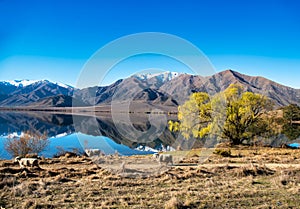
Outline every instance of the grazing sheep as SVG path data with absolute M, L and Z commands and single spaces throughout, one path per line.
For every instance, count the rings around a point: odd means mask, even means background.
M 165 163 L 167 165 L 169 164 L 173 165 L 173 160 L 172 155 L 168 154 L 162 154 L 156 153 L 153 155 L 153 159 L 154 157 L 160 164 Z
M 157 160 L 159 155 L 159 153 L 155 153 L 152 155 L 152 159 L 153 159 Z
M 85 149 L 86 154 L 90 157 L 97 156 L 99 156 L 103 154 L 100 149 Z
M 33 167 L 39 167 L 38 160 L 38 158 L 22 158 L 18 156 L 15 158 L 15 162 L 19 162 L 20 168 Z

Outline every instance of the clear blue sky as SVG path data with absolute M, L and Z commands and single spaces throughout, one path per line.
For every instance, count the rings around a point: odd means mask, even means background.
M 117 38 L 134 33 L 145 32 L 160 32 L 174 34 L 191 42 L 205 53 L 218 71 L 233 69 L 246 74 L 263 76 L 285 85 L 300 88 L 300 2 L 296 0 L 252 0 L 247 1 L 219 0 L 193 1 L 133 0 L 128 1 L 124 0 L 96 1 L 82 0 L 0 0 L 0 80 L 19 79 L 48 79 L 74 85 L 85 62 L 101 47 Z M 107 79 L 107 83 L 130 74 L 125 70 Z M 172 71 L 177 69 L 167 69 Z

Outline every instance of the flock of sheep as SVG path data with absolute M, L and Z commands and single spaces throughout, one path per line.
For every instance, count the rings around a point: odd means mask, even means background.
M 153 159 L 155 159 L 161 164 L 165 163 L 167 165 L 169 164 L 173 165 L 173 159 L 172 155 L 168 154 L 166 154 L 154 153 L 153 155 Z M 85 153 L 90 157 L 92 157 L 105 156 L 105 155 L 101 150 L 97 149 L 85 149 Z M 118 155 L 117 151 L 115 154 L 116 155 Z
M 28 168 L 39 167 L 39 157 L 33 158 L 22 158 L 18 156 L 18 157 L 15 158 L 15 162 L 19 162 L 19 165 L 21 169 Z M 157 153 L 153 154 L 153 159 L 154 159 L 161 165 L 165 164 L 166 165 L 173 165 L 173 159 L 172 155 L 168 154 L 164 154 Z M 101 150 L 97 149 L 86 149 L 85 152 L 89 157 L 94 157 L 105 156 L 105 155 Z M 121 163 L 123 164 L 121 166 L 123 171 L 125 168 L 125 163 Z
M 39 161 L 40 157 L 33 157 L 29 158 L 25 157 L 21 158 L 22 157 L 19 156 L 15 157 L 15 162 L 18 162 L 21 169 L 28 168 L 39 167 Z M 102 150 L 96 149 L 86 149 L 85 152 L 89 157 L 98 156 L 100 156 L 105 155 L 100 151 Z

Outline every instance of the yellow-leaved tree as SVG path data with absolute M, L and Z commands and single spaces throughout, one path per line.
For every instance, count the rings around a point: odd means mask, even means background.
M 197 138 L 202 138 L 206 136 L 227 139 L 233 144 L 237 145 L 250 140 L 255 136 L 263 134 L 267 128 L 267 122 L 262 116 L 266 111 L 271 109 L 272 105 L 269 99 L 262 95 L 250 92 L 244 92 L 242 86 L 237 84 L 232 84 L 224 91 L 211 97 L 205 92 L 194 93 L 189 97 L 191 98 L 178 108 L 178 121 L 169 121 L 169 129 L 172 131 L 180 131 L 183 136 L 188 139 L 192 137 Z

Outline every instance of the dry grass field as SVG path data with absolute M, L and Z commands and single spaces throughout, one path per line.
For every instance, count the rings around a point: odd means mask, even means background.
M 237 147 L 235 148 L 218 148 L 204 161 L 199 164 L 199 157 L 204 150 L 194 150 L 187 152 L 176 152 L 172 153 L 176 161 L 173 166 L 166 167 L 148 176 L 142 175 L 131 178 L 124 174 L 132 170 L 129 166 L 124 171 L 101 169 L 101 164 L 97 164 L 87 157 L 74 157 L 66 155 L 58 158 L 40 160 L 40 169 L 20 169 L 18 165 L 11 160 L 0 160 L 0 207 L 5 208 L 107 208 L 244 208 L 300 208 L 300 150 L 287 149 L 281 148 Z M 143 156 L 144 160 L 152 161 L 151 156 Z M 133 163 L 134 157 L 129 158 Z M 144 164 L 146 171 L 148 165 Z

